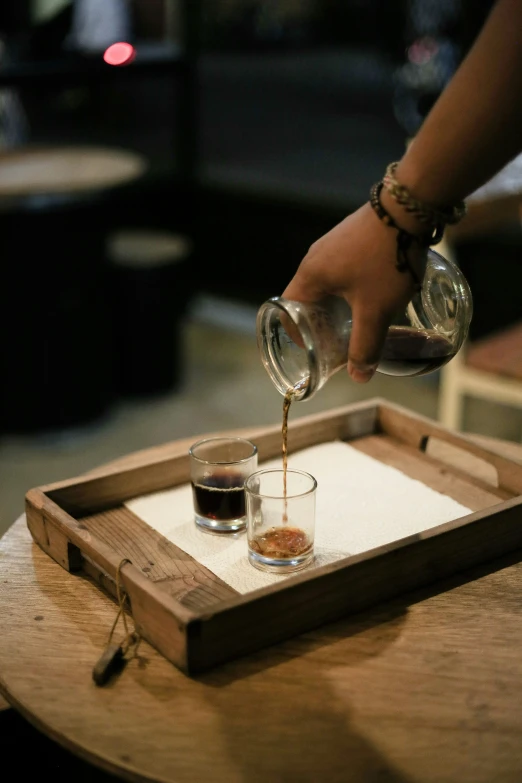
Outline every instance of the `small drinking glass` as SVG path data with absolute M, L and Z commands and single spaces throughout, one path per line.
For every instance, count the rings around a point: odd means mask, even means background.
M 252 474 L 245 482 L 247 521 L 248 555 L 250 563 L 258 569 L 275 573 L 290 573 L 303 569 L 313 561 L 314 553 L 315 511 L 315 498 L 317 483 L 314 477 L 305 472 L 297 470 L 287 470 L 286 481 L 286 497 L 284 489 L 284 471 L 279 469 L 266 469 Z
M 232 533 L 242 530 L 246 527 L 245 494 L 244 485 L 246 480 L 257 468 L 257 447 L 246 439 L 235 437 L 209 438 L 196 443 L 189 448 L 191 480 L 196 524 L 201 528 L 207 531 L 222 533 Z

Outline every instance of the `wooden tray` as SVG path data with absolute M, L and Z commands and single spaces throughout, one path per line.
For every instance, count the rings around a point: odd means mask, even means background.
M 174 487 L 189 480 L 189 455 L 155 460 L 145 456 L 129 469 L 115 468 L 30 491 L 26 496 L 27 524 L 36 543 L 66 569 L 94 579 L 98 585 L 114 596 L 116 569 L 124 556 L 133 562 L 122 568 L 122 583 L 128 595 L 138 631 L 168 659 L 190 675 L 220 663 L 434 581 L 522 546 L 522 466 L 488 451 L 422 417 L 377 399 L 293 421 L 289 435 L 289 452 L 336 439 L 350 441 L 351 445 L 473 509 L 471 514 L 409 538 L 290 577 L 280 583 L 242 596 L 194 559 L 156 532 L 122 504 L 134 497 Z M 281 454 L 280 425 L 258 431 L 254 438 L 261 461 Z

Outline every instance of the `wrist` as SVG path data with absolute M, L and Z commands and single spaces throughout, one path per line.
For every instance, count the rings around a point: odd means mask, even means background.
M 419 250 L 426 249 L 431 243 L 432 235 L 424 233 L 424 235 L 417 236 L 401 227 L 392 216 L 384 207 L 381 200 L 381 194 L 383 190 L 383 181 L 373 184 L 370 193 L 370 198 L 369 205 L 379 220 L 386 226 L 397 232 L 396 237 L 396 269 L 400 272 L 409 272 L 417 289 L 421 289 L 422 277 L 415 265 L 412 265 L 411 260 L 409 256 L 410 252 L 416 248 Z M 435 233 L 438 233 L 438 228 Z
M 411 159 L 412 155 L 411 150 L 414 141 L 412 141 L 405 156 L 399 162 L 396 171 L 397 179 L 409 189 L 417 198 L 437 204 L 437 200 L 433 193 L 427 192 L 425 179 Z
M 417 160 L 413 148 L 415 139 L 410 144 L 404 157 L 399 161 L 395 173 L 397 180 L 408 189 L 415 198 L 439 210 L 446 210 L 448 205 L 459 202 L 459 198 L 451 196 L 447 191 L 446 182 L 439 183 L 437 177 L 433 175 L 432 169 Z
M 426 236 L 427 232 L 427 228 L 426 224 L 420 221 L 416 216 L 409 212 L 400 204 L 383 188 L 380 194 L 380 200 L 385 210 L 393 219 L 400 228 L 409 233 L 420 238 Z
M 427 230 L 427 237 L 429 232 L 442 235 L 445 225 L 458 223 L 466 213 L 466 204 L 462 201 L 456 204 L 439 207 L 432 202 L 420 199 L 405 183 L 400 181 L 396 176 L 400 163 L 394 162 L 388 165 L 382 181 L 383 190 L 416 221 L 425 226 Z M 414 231 L 414 225 L 411 221 L 411 230 Z

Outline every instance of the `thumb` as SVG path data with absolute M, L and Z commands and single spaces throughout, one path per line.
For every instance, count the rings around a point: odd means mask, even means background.
M 386 337 L 388 327 L 391 319 L 384 312 L 360 306 L 352 310 L 352 329 L 350 337 L 348 363 L 348 371 L 353 380 L 359 383 L 365 383 L 371 379 L 377 367 Z
M 318 301 L 325 295 L 319 286 L 298 269 L 295 276 L 290 282 L 281 296 L 287 300 L 308 303 Z M 293 342 L 304 350 L 304 344 L 298 329 L 286 313 L 281 314 L 281 323 L 287 334 Z
M 283 298 L 290 300 L 294 300 L 302 302 L 314 302 L 320 300 L 324 295 L 324 291 L 311 275 L 304 272 L 301 265 L 292 279 L 282 294 Z

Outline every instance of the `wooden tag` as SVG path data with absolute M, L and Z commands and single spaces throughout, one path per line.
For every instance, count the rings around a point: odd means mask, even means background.
M 113 644 L 109 644 L 93 668 L 92 675 L 94 682 L 99 686 L 105 685 L 110 679 L 114 675 L 121 671 L 125 664 L 125 660 L 122 645 Z

